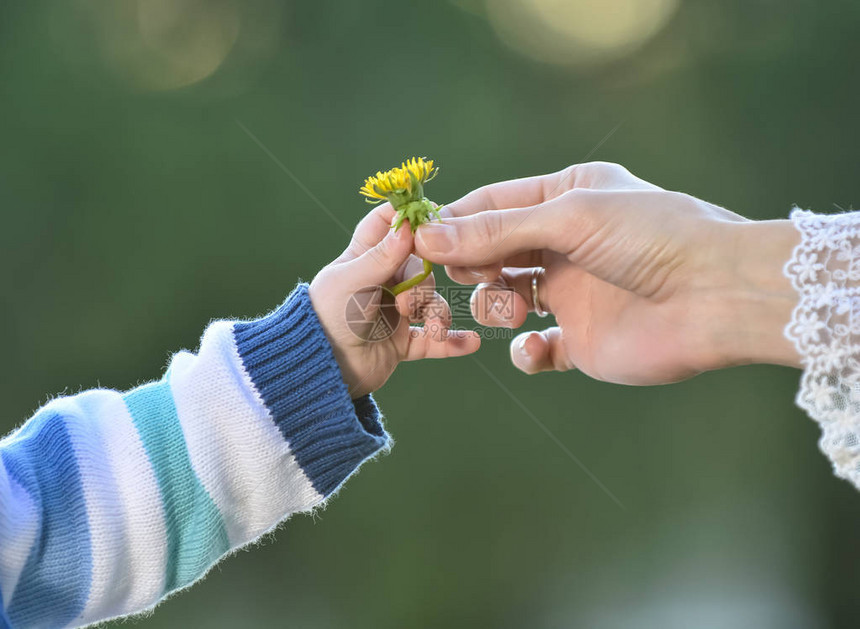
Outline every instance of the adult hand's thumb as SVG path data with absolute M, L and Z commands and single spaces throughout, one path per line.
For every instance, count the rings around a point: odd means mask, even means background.
M 559 209 L 555 200 L 529 208 L 484 211 L 468 216 L 445 218 L 442 223 L 428 223 L 418 228 L 415 240 L 416 251 L 418 255 L 433 262 L 455 266 L 475 266 L 489 264 L 503 260 L 517 253 L 536 249 L 551 248 L 559 242 L 558 231 L 564 227 L 558 224 Z

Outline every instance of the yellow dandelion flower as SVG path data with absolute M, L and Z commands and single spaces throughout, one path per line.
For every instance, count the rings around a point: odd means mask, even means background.
M 390 200 L 395 207 L 409 202 L 420 200 L 423 196 L 423 184 L 433 179 L 439 170 L 433 166 L 433 160 L 426 160 L 420 157 L 414 157 L 402 163 L 400 167 L 396 167 L 384 172 L 378 172 L 374 175 L 367 178 L 359 193 L 367 197 L 366 202 L 374 204 L 384 200 Z
M 420 225 L 429 221 L 434 217 L 440 220 L 438 209 L 424 194 L 423 185 L 434 178 L 438 172 L 438 168 L 434 167 L 434 162 L 421 157 L 414 157 L 385 172 L 379 172 L 367 178 L 359 191 L 368 203 L 374 204 L 387 199 L 396 211 L 396 219 L 392 227 L 397 231 L 404 221 L 408 221 L 413 233 Z M 423 272 L 410 279 L 401 282 L 390 289 L 396 295 L 420 283 L 432 272 L 432 265 L 429 261 L 423 260 Z

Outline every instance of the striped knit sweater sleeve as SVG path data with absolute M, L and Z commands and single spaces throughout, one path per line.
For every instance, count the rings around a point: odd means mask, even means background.
M 78 626 L 149 609 L 166 596 L 195 582 L 226 554 L 269 531 L 289 515 L 319 506 L 366 460 L 391 444 L 371 396 L 351 400 L 330 346 L 310 302 L 306 285 L 300 285 L 280 308 L 262 319 L 246 322 L 218 321 L 207 327 L 197 355 L 181 351 L 173 357 L 164 378 L 124 393 L 100 388 L 51 401 L 0 445 L 0 627 L 49 627 Z

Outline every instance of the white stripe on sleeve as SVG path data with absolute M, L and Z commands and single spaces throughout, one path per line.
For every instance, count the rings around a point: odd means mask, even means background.
M 165 521 L 161 496 L 151 464 L 121 394 L 115 391 L 94 390 L 55 402 L 56 407 L 66 418 L 66 424 L 79 463 L 91 534 L 93 570 L 90 593 L 85 609 L 77 621 L 83 624 L 142 610 L 157 603 L 163 595 L 167 556 Z
M 233 339 L 232 324 L 226 320 L 212 324 L 205 332 L 198 355 L 182 353 L 175 356 L 168 373 L 169 380 L 193 467 L 199 479 L 221 512 L 232 548 L 247 543 L 273 528 L 288 514 L 309 509 L 323 500 L 298 464 L 243 367 Z

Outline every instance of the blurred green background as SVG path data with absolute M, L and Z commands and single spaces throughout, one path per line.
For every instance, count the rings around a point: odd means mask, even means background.
M 214 317 L 250 317 L 276 306 L 299 278 L 307 279 L 343 249 L 348 238 L 236 123 L 244 124 L 321 201 L 350 227 L 368 210 L 356 193 L 365 175 L 415 154 L 433 157 L 443 168 L 431 196 L 441 203 L 491 181 L 552 171 L 586 158 L 616 161 L 663 187 L 683 190 L 758 219 L 785 217 L 793 204 L 829 212 L 860 199 L 857 171 L 860 5 L 854 0 L 459 0 L 450 2 L 218 0 L 46 0 L 34 3 L 0 2 L 0 388 L 3 433 L 20 423 L 51 395 L 97 386 L 125 388 L 159 376 L 171 352 L 196 346 L 203 327 Z M 269 627 L 855 627 L 860 613 L 860 494 L 834 476 L 817 448 L 818 428 L 792 404 L 800 372 L 772 367 L 736 368 L 668 387 L 628 388 L 597 382 L 577 373 L 528 377 L 511 368 L 506 340 L 487 341 L 478 357 L 628 508 L 622 512 L 472 359 L 404 365 L 377 395 L 397 444 L 391 455 L 368 465 L 318 517 L 296 516 L 271 540 L 227 560 L 202 583 L 166 603 L 135 627 Z

